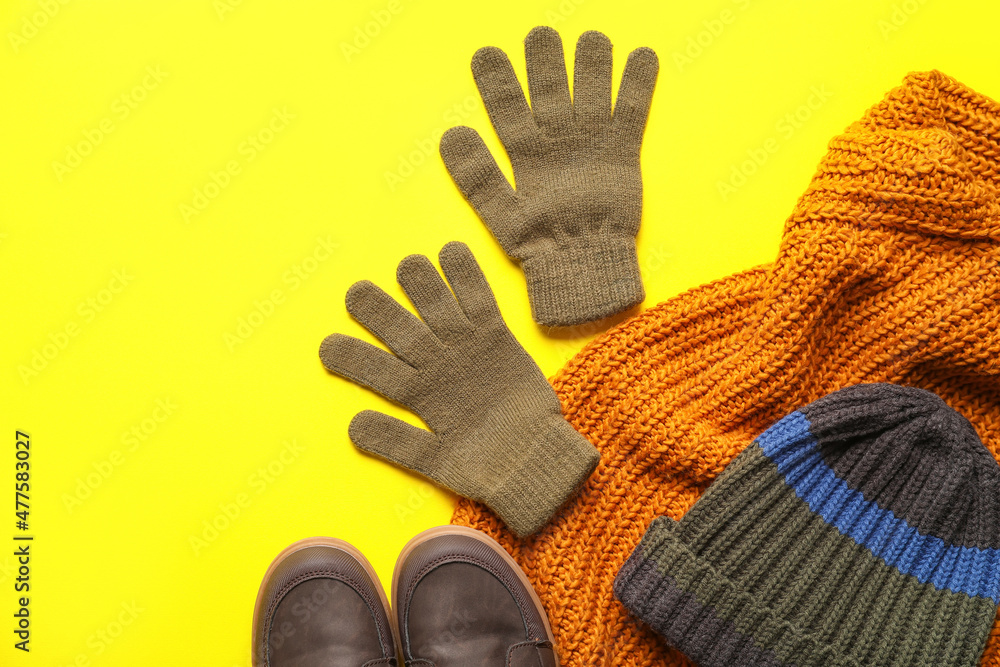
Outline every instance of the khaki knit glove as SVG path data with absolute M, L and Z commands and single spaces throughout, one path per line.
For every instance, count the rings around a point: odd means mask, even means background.
M 519 536 L 535 533 L 589 475 L 600 459 L 597 450 L 562 417 L 559 399 L 540 370 L 505 325 L 492 292 L 467 245 L 451 242 L 440 252 L 440 262 L 451 289 L 424 255 L 410 255 L 399 264 L 397 279 L 424 320 L 420 320 L 368 280 L 353 284 L 345 298 L 349 312 L 394 352 L 395 356 L 353 337 L 334 333 L 323 341 L 319 354 L 326 368 L 412 409 L 432 428 L 430 432 L 369 409 L 356 415 L 349 426 L 350 439 L 361 449 L 419 473 L 458 494 L 485 503 Z
M 473 56 L 472 71 L 492 123 L 510 159 L 517 191 L 511 187 L 475 129 L 455 126 L 441 138 L 440 152 L 452 178 L 509 255 L 522 261 L 534 320 L 546 326 L 565 326 L 602 319 L 640 303 L 645 298 L 634 245 L 641 218 L 642 195 L 640 148 L 658 68 L 656 54 L 649 48 L 636 49 L 628 57 L 613 114 L 611 108 L 612 46 L 607 37 L 596 31 L 585 32 L 577 42 L 572 103 L 560 38 L 554 29 L 537 26 L 524 41 L 531 106 L 530 110 L 507 56 L 494 46 L 481 49 Z

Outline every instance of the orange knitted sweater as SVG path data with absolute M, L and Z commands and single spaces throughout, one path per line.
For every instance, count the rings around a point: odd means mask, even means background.
M 527 572 L 549 613 L 563 665 L 691 665 L 630 613 L 613 597 L 612 580 L 654 517 L 663 514 L 679 519 L 721 470 L 766 427 L 787 413 L 841 387 L 862 382 L 894 382 L 933 390 L 969 419 L 996 457 L 1000 446 L 1000 105 L 938 72 L 914 73 L 832 142 L 811 183 L 787 220 L 777 261 L 684 293 L 625 322 L 585 347 L 553 380 L 567 417 L 602 453 L 602 462 L 583 487 L 540 534 L 519 541 L 483 505 L 460 499 L 453 521 L 482 529 L 503 543 Z M 1000 665 L 1000 631 L 995 627 L 981 664 Z

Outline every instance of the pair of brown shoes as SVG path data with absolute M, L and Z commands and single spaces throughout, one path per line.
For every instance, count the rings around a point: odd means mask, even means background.
M 352 544 L 332 538 L 312 538 L 292 544 L 277 557 L 266 573 L 255 604 L 252 651 L 254 667 L 370 667 L 393 666 L 450 667 L 559 667 L 549 624 L 539 600 L 522 570 L 500 545 L 479 531 L 459 526 L 443 526 L 425 531 L 408 542 L 396 562 L 392 585 L 392 613 L 382 585 L 367 559 Z

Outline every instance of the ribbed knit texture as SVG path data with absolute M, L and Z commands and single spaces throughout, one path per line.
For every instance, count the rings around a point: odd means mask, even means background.
M 757 658 L 742 663 L 733 657 L 734 646 L 766 655 L 778 665 L 863 667 L 974 666 L 984 647 L 1000 596 L 1000 468 L 964 418 L 926 390 L 887 384 L 861 384 L 842 389 L 779 420 L 733 461 L 679 523 L 666 516 L 654 522 L 615 580 L 615 594 L 629 609 L 703 667 L 759 664 Z
M 832 143 L 808 189 L 788 218 L 777 261 L 693 290 L 639 314 L 591 343 L 553 379 L 565 415 L 602 453 L 601 463 L 581 490 L 541 533 L 529 540 L 516 540 L 483 505 L 460 499 L 454 522 L 481 528 L 506 546 L 527 572 L 548 611 L 564 665 L 688 665 L 692 664 L 632 615 L 614 598 L 611 582 L 654 518 L 664 514 L 678 520 L 733 458 L 779 418 L 839 388 L 863 382 L 891 382 L 930 389 L 970 420 L 994 457 L 1000 444 L 1000 246 L 1000 105 L 938 72 L 913 73 Z M 995 626 L 981 664 L 1000 666 L 1000 635 Z

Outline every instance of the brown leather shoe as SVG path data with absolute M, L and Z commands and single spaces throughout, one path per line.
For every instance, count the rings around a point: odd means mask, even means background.
M 459 526 L 443 526 L 425 531 L 411 540 L 398 557 L 393 578 L 392 597 L 403 657 L 409 667 L 558 667 L 551 631 L 544 609 L 523 571 L 499 544 L 482 532 Z
M 252 641 L 253 667 L 388 667 L 397 665 L 395 637 L 386 596 L 377 576 L 365 557 L 349 543 L 332 538 L 317 537 L 296 542 L 280 553 L 266 572 L 255 604 Z

